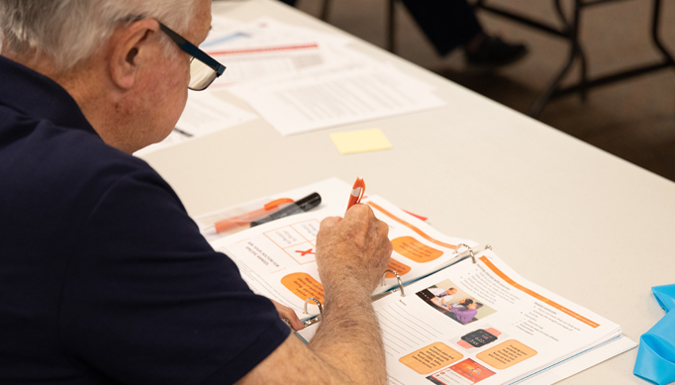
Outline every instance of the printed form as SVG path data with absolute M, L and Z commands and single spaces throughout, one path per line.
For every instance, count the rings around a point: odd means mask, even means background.
M 441 107 L 446 103 L 434 95 L 432 87 L 406 75 L 389 63 L 381 63 L 349 47 L 353 38 L 290 25 L 268 18 L 261 18 L 248 23 L 239 23 L 223 18 L 214 18 L 212 34 L 200 47 L 228 67 L 225 72 L 211 87 L 225 89 L 248 103 L 282 135 L 286 135 L 339 125 Z
M 316 263 L 316 238 L 321 220 L 326 216 L 344 215 L 344 207 L 329 207 L 325 209 L 297 215 L 274 221 L 228 237 L 211 242 L 214 249 L 224 252 L 237 264 L 243 277 L 253 291 L 266 296 L 294 309 L 301 318 L 308 318 L 303 313 L 305 300 L 311 297 L 316 298 L 323 303 L 324 295 Z M 476 242 L 442 235 L 420 220 L 402 211 L 382 198 L 372 196 L 361 202 L 370 205 L 377 218 L 389 224 L 389 235 L 394 246 L 394 251 L 388 268 L 394 270 L 401 276 L 404 283 L 428 274 L 460 259 L 454 249 L 461 243 L 476 246 Z M 388 273 L 385 285 L 375 290 L 374 295 L 399 286 L 394 274 Z M 318 314 L 318 307 L 310 303 L 310 315 Z
M 351 60 L 340 55 L 340 49 L 353 41 L 350 37 L 325 33 L 319 31 L 288 25 L 267 17 L 260 18 L 248 23 L 242 23 L 222 17 L 213 17 L 212 28 L 208 39 L 199 47 L 228 67 L 224 74 L 215 81 L 212 87 L 217 88 L 292 76 L 300 76 L 316 70 L 323 70 L 349 64 Z
M 385 65 L 368 65 L 355 67 L 346 67 L 339 71 L 329 71 L 314 75 L 252 85 L 232 87 L 229 91 L 247 102 L 283 136 L 329 127 L 425 110 L 444 106 L 445 102 L 433 94 L 430 89 L 391 66 Z

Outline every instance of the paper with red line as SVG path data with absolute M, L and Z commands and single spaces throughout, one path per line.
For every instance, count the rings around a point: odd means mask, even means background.
M 303 74 L 317 69 L 343 65 L 348 62 L 333 51 L 337 48 L 342 47 L 353 40 L 347 36 L 330 34 L 287 24 L 265 17 L 244 23 L 221 17 L 214 17 L 212 21 L 212 30 L 205 42 L 200 45 L 201 49 L 213 56 L 227 67 L 227 71 L 211 86 L 215 89 L 237 84 Z
M 210 90 L 225 89 L 245 101 L 273 126 L 282 136 L 344 124 L 348 124 L 444 106 L 445 102 L 434 94 L 434 87 L 407 75 L 389 63 L 378 61 L 350 47 L 354 39 L 345 35 L 332 34 L 308 28 L 289 25 L 270 18 L 261 18 L 248 23 L 239 23 L 221 18 L 214 18 L 212 33 L 200 47 L 228 68 L 211 86 Z

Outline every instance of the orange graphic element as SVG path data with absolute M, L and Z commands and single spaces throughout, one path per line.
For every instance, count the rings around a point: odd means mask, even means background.
M 432 344 L 411 353 L 399 359 L 400 362 L 420 374 L 424 375 L 429 374 L 463 358 L 463 355 L 442 342 L 436 342 Z
M 404 236 L 392 240 L 393 249 L 400 254 L 416 262 L 421 263 L 430 262 L 440 257 L 444 254 L 442 251 L 432 248 L 409 236 Z
M 388 270 L 392 270 L 396 271 L 399 275 L 400 276 L 402 276 L 410 272 L 411 268 L 411 267 L 404 264 L 392 258 L 390 258 L 389 264 L 387 268 Z M 389 272 L 387 272 L 385 276 L 385 278 L 395 278 L 395 275 Z
M 499 370 L 505 369 L 525 360 L 537 355 L 537 351 L 527 346 L 516 340 L 512 339 L 504 342 L 482 352 L 477 354 L 476 358 Z
M 295 295 L 304 301 L 308 298 L 313 297 L 317 299 L 322 303 L 324 302 L 324 290 L 322 284 L 316 280 L 310 275 L 306 273 L 293 273 L 283 277 L 280 282 Z
M 514 287 L 564 313 L 578 320 L 583 323 L 595 328 L 601 325 L 584 317 L 572 311 L 553 301 L 548 299 L 533 291 L 517 283 L 507 276 L 493 264 L 489 261 L 487 257 L 483 256 L 479 258 L 492 271 L 505 281 Z
M 297 253 L 300 253 L 302 257 L 308 254 L 315 254 L 312 248 L 309 249 L 305 251 L 299 250 L 294 251 Z
M 467 379 L 473 382 L 474 384 L 490 377 L 496 373 L 490 370 L 484 366 L 480 364 L 469 358 L 461 362 L 450 367 L 449 369 L 457 373 Z
M 367 204 L 381 212 L 396 221 L 409 228 L 421 236 L 425 239 L 437 245 L 444 247 L 449 248 L 454 250 L 458 246 L 445 243 L 432 238 L 422 231 L 416 227 L 401 219 L 395 216 L 380 206 L 375 203 L 371 202 L 367 202 Z

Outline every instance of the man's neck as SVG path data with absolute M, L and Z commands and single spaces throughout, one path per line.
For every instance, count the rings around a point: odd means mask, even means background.
M 104 62 L 97 62 L 96 55 L 85 62 L 79 63 L 67 71 L 57 71 L 57 67 L 50 59 L 35 59 L 31 57 L 18 57 L 7 55 L 6 57 L 50 78 L 66 90 L 76 102 L 85 117 L 104 142 L 127 153 L 131 153 L 137 150 L 130 145 L 128 138 L 121 134 L 123 125 L 117 118 L 125 116 L 124 111 L 120 111 L 120 104 L 114 101 L 115 94 L 107 91 L 111 90 L 107 86 L 111 85 L 105 75 Z M 111 115 L 110 109 L 116 109 Z M 109 117 L 105 119 L 100 117 Z

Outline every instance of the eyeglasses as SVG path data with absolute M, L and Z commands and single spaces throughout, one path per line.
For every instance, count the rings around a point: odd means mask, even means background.
M 199 91 L 206 89 L 213 81 L 223 73 L 226 67 L 217 61 L 200 49 L 172 30 L 160 22 L 159 23 L 160 29 L 170 37 L 178 46 L 183 51 L 191 55 L 190 68 L 190 80 L 188 88 L 192 90 Z

